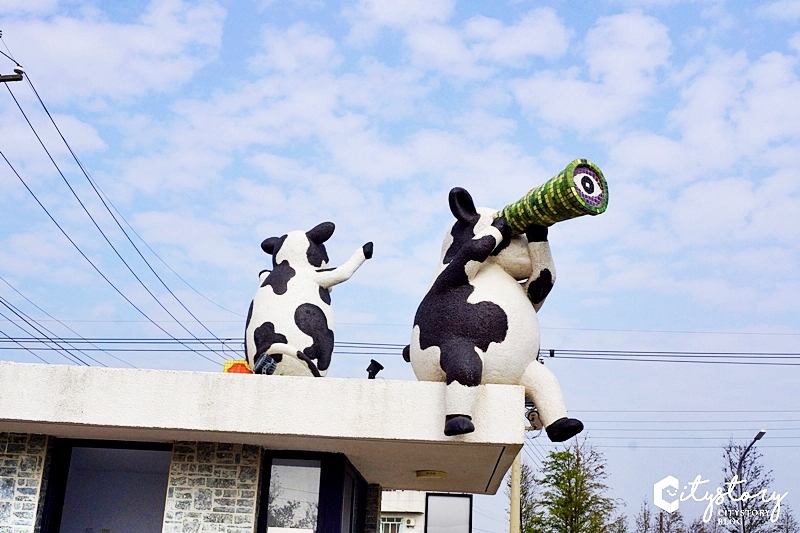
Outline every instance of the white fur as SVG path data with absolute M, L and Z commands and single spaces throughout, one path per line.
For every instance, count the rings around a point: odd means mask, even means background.
M 315 267 L 308 262 L 306 254 L 308 242 L 305 232 L 297 230 L 289 233 L 275 257 L 276 265 L 287 259 L 296 274 L 288 281 L 286 293 L 279 295 L 275 294 L 271 285 L 260 287 L 269 272 L 262 272 L 259 281 L 259 286 L 253 300 L 253 312 L 245 334 L 247 360 L 252 367 L 255 363 L 253 359 L 256 351 L 254 331 L 265 322 L 273 322 L 276 332 L 286 335 L 287 343 L 275 344 L 266 352 L 270 355 L 281 354 L 284 358 L 277 366 L 274 375 L 291 375 L 312 376 L 307 364 L 296 357 L 296 353 L 312 345 L 313 339 L 301 331 L 295 323 L 294 314 L 298 306 L 304 303 L 312 303 L 322 310 L 327 320 L 328 329 L 334 331 L 334 320 L 332 308 L 320 299 L 319 292 L 320 287 L 328 289 L 337 284 L 347 280 L 366 260 L 363 249 L 359 248 L 343 265 L 330 271 L 321 272 L 317 270 L 327 268 L 328 264 L 324 260 L 320 267 Z M 321 376 L 325 376 L 328 369 L 320 370 Z

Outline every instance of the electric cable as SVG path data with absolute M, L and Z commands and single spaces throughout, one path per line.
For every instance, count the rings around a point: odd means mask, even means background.
M 128 263 L 122 256 L 98 224 L 65 176 L 45 145 L 7 83 L 6 88 L 32 131 L 60 176 L 102 237 L 137 281 L 156 302 L 176 323 L 190 335 L 196 338 L 194 334 L 167 309 L 163 304 L 139 277 Z M 224 356 L 217 353 L 217 356 L 224 360 Z
M 61 321 L 50 314 L 35 303 L 12 285 L 4 278 L 0 275 L 0 280 L 29 303 L 41 312 L 52 319 L 57 322 L 72 333 L 78 336 L 79 339 L 86 340 L 74 330 Z M 109 356 L 133 368 L 137 367 L 105 350 L 99 349 Z M 88 342 L 89 346 L 100 349 L 96 345 L 91 342 Z M 47 330 L 51 335 L 55 335 L 52 331 Z M 36 322 L 41 325 L 41 320 Z M 43 325 L 42 328 L 47 329 Z
M 28 352 L 36 358 L 46 364 L 50 364 L 49 362 L 32 351 L 28 348 L 19 343 L 20 347 Z M 1 330 L 0 329 L 0 334 L 9 339 L 11 339 L 11 337 Z M 5 318 L 5 315 L 0 314 L 1 315 Z
M 63 353 L 63 351 L 57 350 L 61 353 L 58 354 L 65 358 L 71 363 L 80 364 L 75 358 L 71 358 L 68 354 Z M 21 330 L 23 333 L 30 334 L 30 332 L 19 324 L 12 322 L 14 326 Z M 0 317 L 8 321 L 10 321 L 8 316 L 1 311 L 0 312 Z M 44 348 L 40 347 L 36 348 L 38 350 L 55 350 L 51 347 L 48 346 Z M 29 348 L 23 346 L 27 350 L 30 352 Z M 18 342 L 16 343 L 22 345 L 22 342 Z
M 101 194 L 99 186 L 96 182 L 89 174 L 64 136 L 26 72 L 25 78 L 40 104 L 83 174 L 107 211 L 139 256 L 162 285 L 190 316 L 210 334 L 215 337 L 217 336 L 202 322 L 198 319 L 167 285 L 144 256 L 117 218 L 111 208 L 109 207 L 110 201 L 105 193 Z M 140 240 L 155 254 L 155 253 L 137 233 Z M 114 210 L 122 217 L 121 213 L 114 206 Z M 133 229 L 126 219 L 126 224 Z M 214 304 L 223 309 L 221 305 Z M 182 280 L 188 285 L 188 281 Z
M 0 295 L 0 303 L 17 316 L 23 320 L 38 333 L 45 336 L 46 340 L 55 345 L 60 349 L 68 353 L 73 357 L 82 363 L 88 366 L 88 363 L 82 360 L 61 345 L 64 344 L 68 345 L 72 350 L 80 353 L 89 359 L 103 366 L 107 366 L 78 348 L 76 348 L 68 342 L 54 340 L 52 337 L 46 336 L 42 329 L 51 335 L 55 335 L 51 330 L 40 324 L 34 319 L 12 304 Z
M 29 187 L 21 176 L 6 157 L 4 153 L 0 150 L 0 155 L 29 192 L 51 220 L 79 253 L 106 282 L 124 299 L 137 311 L 157 328 L 170 337 L 176 340 L 171 334 L 155 322 L 142 310 L 127 297 L 122 292 L 87 256 L 54 218 Z M 194 350 L 187 346 L 192 351 L 193 351 L 205 359 L 217 365 L 218 362 Z

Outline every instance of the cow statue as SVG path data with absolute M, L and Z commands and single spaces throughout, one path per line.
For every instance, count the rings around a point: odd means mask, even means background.
M 493 209 L 476 208 L 469 193 L 462 188 L 453 188 L 449 195 L 450 210 L 457 220 L 444 240 L 441 261 L 433 282 L 418 308 L 415 316 L 411 343 L 404 351 L 404 358 L 410 362 L 418 380 L 446 382 L 446 412 L 444 432 L 447 437 L 474 432 L 472 417 L 479 384 L 524 384 L 526 394 L 533 402 L 551 441 L 562 442 L 581 432 L 584 426 L 579 420 L 568 418 L 559 384 L 554 375 L 537 360 L 540 342 L 537 312 L 553 286 L 555 271 L 547 238 L 547 226 L 532 224 L 521 235 L 512 237 L 507 221 Z
M 332 287 L 347 280 L 373 253 L 373 242 L 364 243 L 341 267 L 328 268 L 329 258 L 324 244 L 334 232 L 336 226 L 331 222 L 324 222 L 305 232 L 298 230 L 279 237 L 266 238 L 261 244 L 263 251 L 272 256 L 273 269 L 259 273 L 260 285 L 249 308 L 245 332 L 245 345 L 247 361 L 256 374 L 308 376 L 324 377 L 328 371 L 334 346 L 334 326 L 330 294 Z

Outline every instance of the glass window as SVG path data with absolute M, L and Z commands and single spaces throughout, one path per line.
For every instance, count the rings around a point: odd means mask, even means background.
M 381 529 L 380 533 L 401 533 L 402 529 L 403 518 L 399 517 L 381 517 Z
M 167 489 L 171 452 L 167 451 L 74 447 L 71 456 L 60 528 L 61 533 L 82 533 L 94 531 L 161 533 Z
M 472 500 L 470 495 L 427 494 L 426 511 L 426 533 L 471 533 L 471 520 Z
M 317 460 L 283 459 L 274 458 L 271 465 L 268 505 L 267 533 L 316 533 L 318 510 L 321 461 Z

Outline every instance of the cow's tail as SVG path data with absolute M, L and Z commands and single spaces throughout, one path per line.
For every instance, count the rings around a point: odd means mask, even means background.
M 265 351 L 266 355 L 273 358 L 276 362 L 280 362 L 284 356 L 294 357 L 303 362 L 307 365 L 312 375 L 316 377 L 321 377 L 321 373 L 315 363 L 302 351 L 297 349 L 290 345 L 283 343 L 274 343 Z
M 299 350 L 288 344 L 282 343 L 273 343 L 266 351 L 265 353 L 270 356 L 279 355 L 283 355 L 296 357 Z
M 274 343 L 265 349 L 257 351 L 253 357 L 251 363 L 254 373 L 270 375 L 273 374 L 277 367 L 277 364 L 282 361 L 284 355 L 293 356 L 297 356 L 298 351 L 290 345 L 281 343 Z

